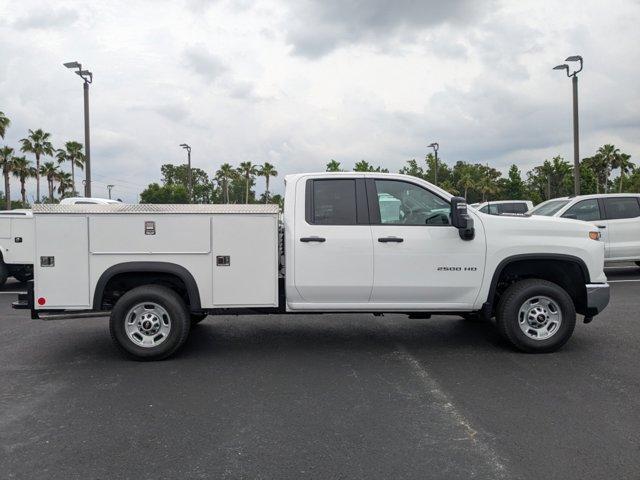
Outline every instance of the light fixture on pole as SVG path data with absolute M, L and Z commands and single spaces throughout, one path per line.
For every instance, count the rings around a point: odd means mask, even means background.
M 434 185 L 436 185 L 437 187 L 438 181 L 437 173 L 438 167 L 438 156 L 439 144 L 436 142 L 434 142 L 427 146 L 430 148 L 433 148 L 434 152 L 435 159 L 434 172 Z
M 570 68 L 568 64 L 564 64 L 558 65 L 553 68 L 555 70 L 564 70 L 567 76 L 572 79 L 573 107 L 573 129 L 574 151 L 574 191 L 575 195 L 580 195 L 580 170 L 579 147 L 579 128 L 578 105 L 578 79 L 577 74 L 583 70 L 583 58 L 579 55 L 575 55 L 566 58 L 565 62 L 579 62 L 579 65 L 577 69 L 570 73 Z
M 76 61 L 72 62 L 67 62 L 62 65 L 69 69 L 76 69 L 75 73 L 83 79 L 84 105 L 84 125 L 85 147 L 85 197 L 91 197 L 91 168 L 90 145 L 89 107 L 89 86 L 92 82 L 93 75 L 90 71 L 82 69 L 82 65 Z
M 188 191 L 188 195 L 189 203 L 192 203 L 192 182 L 191 159 L 191 148 L 188 144 L 184 143 L 183 143 L 179 145 L 179 146 L 187 150 L 188 158 L 188 169 L 187 173 Z
M 112 198 L 111 194 L 112 190 L 113 189 L 115 185 L 111 184 L 109 184 L 108 186 L 107 184 L 108 194 L 108 198 L 110 199 Z

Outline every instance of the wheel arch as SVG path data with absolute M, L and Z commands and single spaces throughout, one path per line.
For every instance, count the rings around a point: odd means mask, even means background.
M 198 286 L 192 274 L 184 267 L 175 263 L 165 262 L 144 262 L 126 262 L 114 265 L 108 268 L 102 273 L 97 282 L 94 290 L 92 306 L 94 310 L 101 310 L 103 304 L 105 291 L 110 281 L 119 276 L 133 275 L 147 275 L 151 274 L 160 275 L 171 276 L 180 280 L 184 286 L 190 309 L 196 311 L 201 309 L 201 303 Z
M 584 314 L 586 310 L 586 284 L 590 282 L 589 271 L 584 261 L 579 257 L 568 254 L 518 254 L 506 258 L 501 261 L 494 271 L 486 301 L 482 309 L 487 313 L 492 313 L 497 304 L 496 299 L 500 292 L 500 282 L 505 280 L 505 275 L 522 273 L 523 278 L 542 278 L 557 284 L 565 289 L 573 299 L 578 313 Z M 579 283 L 575 282 L 577 275 L 581 276 Z M 549 271 L 543 269 L 550 266 L 555 267 Z M 554 278 L 553 273 L 562 273 Z M 566 271 L 561 267 L 569 267 Z

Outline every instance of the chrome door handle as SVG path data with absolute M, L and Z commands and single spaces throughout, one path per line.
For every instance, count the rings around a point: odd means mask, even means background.
M 311 242 L 315 242 L 322 243 L 326 241 L 326 239 L 322 237 L 314 236 L 310 236 L 312 237 L 304 237 L 300 238 L 300 241 L 306 243 Z
M 385 243 L 401 243 L 404 241 L 403 238 L 392 236 L 388 237 L 382 237 L 378 238 L 378 242 Z

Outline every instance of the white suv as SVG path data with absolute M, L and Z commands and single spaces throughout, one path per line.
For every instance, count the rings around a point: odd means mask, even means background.
M 510 214 L 523 214 L 533 208 L 533 202 L 526 200 L 501 200 L 499 201 L 492 201 L 472 204 L 470 205 L 481 212 L 493 215 Z
M 640 194 L 603 194 L 558 198 L 541 203 L 529 212 L 530 214 L 577 219 L 592 223 L 598 227 L 605 243 L 605 258 L 606 262 L 633 261 L 640 266 Z

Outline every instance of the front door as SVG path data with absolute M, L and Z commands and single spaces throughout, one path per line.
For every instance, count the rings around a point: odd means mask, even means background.
M 294 281 L 296 290 L 305 303 L 361 304 L 369 302 L 373 281 L 373 251 L 371 227 L 368 223 L 368 217 L 364 179 L 360 177 L 346 178 L 308 179 L 297 186 L 294 241 Z
M 567 218 L 590 222 L 598 228 L 601 235 L 601 240 L 605 246 L 605 256 L 607 259 L 610 255 L 609 232 L 609 224 L 605 217 L 603 204 L 595 198 L 592 198 L 579 201 L 575 203 L 562 214 L 562 218 Z
M 640 259 L 640 205 L 637 197 L 629 196 L 623 197 L 604 197 L 603 202 L 607 220 L 608 240 L 609 251 L 608 259 L 618 259 L 622 260 L 627 259 Z
M 372 302 L 379 304 L 398 304 L 399 308 L 417 307 L 456 309 L 470 308 L 474 303 L 482 283 L 485 254 L 485 243 L 480 222 L 476 222 L 478 230 L 475 240 L 465 241 L 460 238 L 457 228 L 450 225 L 450 203 L 417 183 L 399 180 L 368 179 L 367 190 L 369 200 L 374 250 L 374 279 Z

